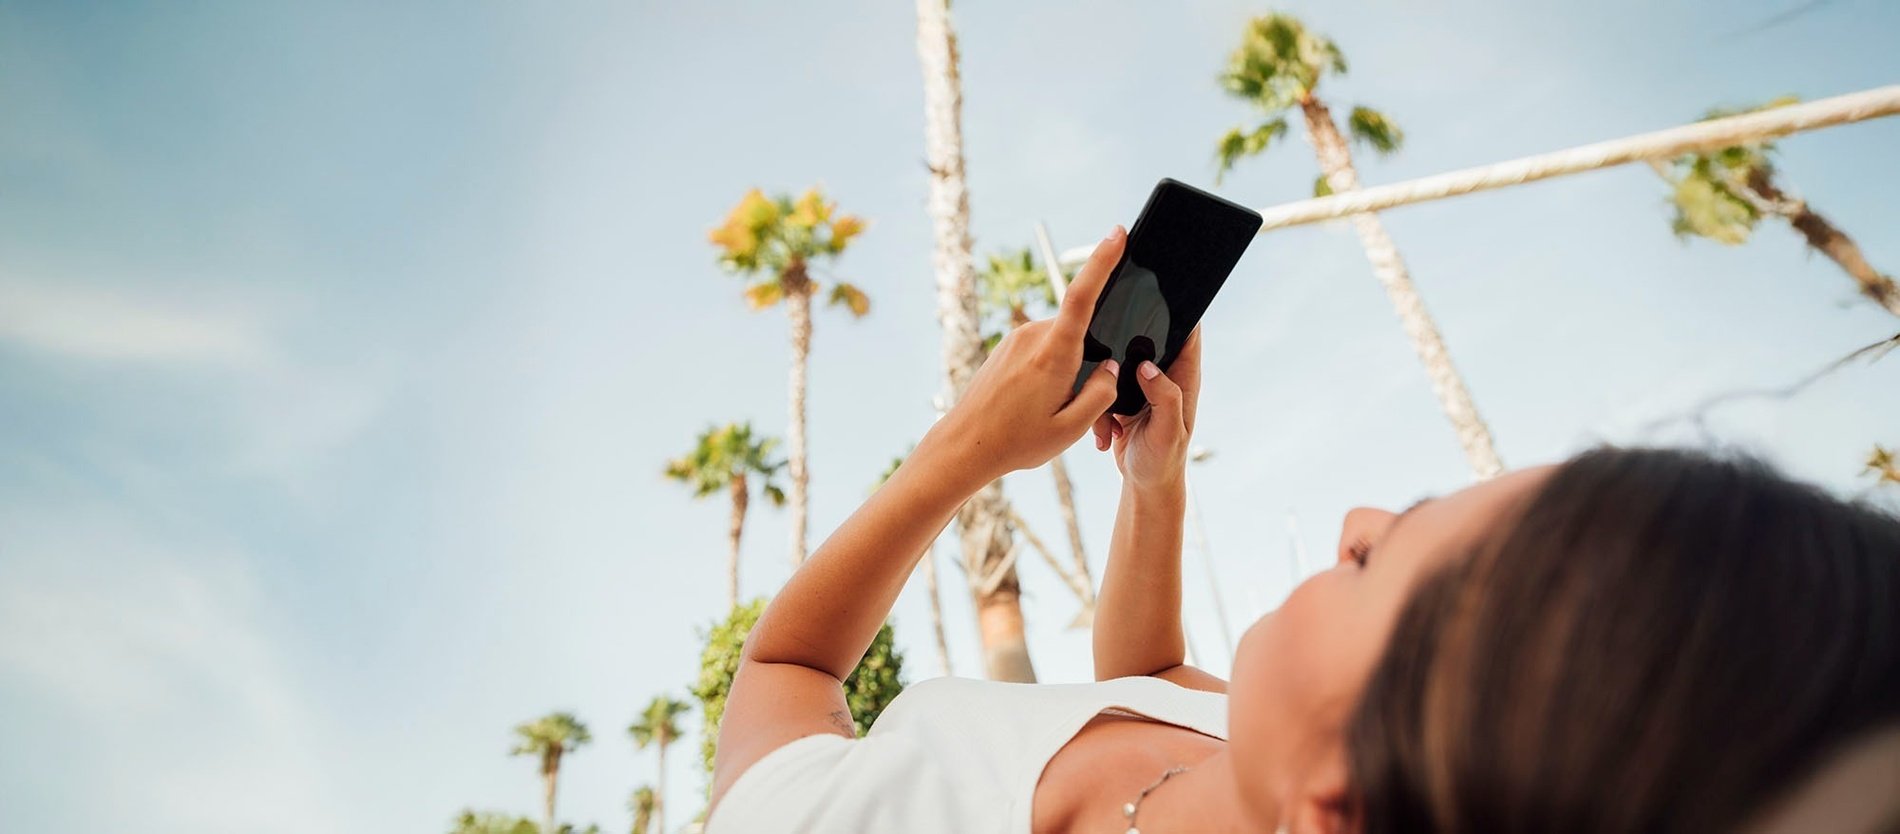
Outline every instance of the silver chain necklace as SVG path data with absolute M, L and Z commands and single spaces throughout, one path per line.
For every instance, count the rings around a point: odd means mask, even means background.
M 1133 802 L 1125 803 L 1122 807 L 1122 812 L 1128 822 L 1128 827 L 1125 834 L 1142 834 L 1136 824 L 1136 818 L 1140 805 L 1150 794 L 1171 778 L 1189 770 L 1188 766 L 1174 766 L 1165 771 L 1154 783 L 1141 790 Z

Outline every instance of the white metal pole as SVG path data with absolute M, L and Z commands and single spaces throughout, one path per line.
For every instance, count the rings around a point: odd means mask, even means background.
M 1691 124 L 1387 185 L 1382 185 L 1261 209 L 1263 231 L 1318 222 L 1360 213 L 1526 183 L 1645 160 L 1670 158 L 1686 153 L 1900 114 L 1900 84 Z M 1077 264 L 1086 259 L 1091 249 L 1076 248 L 1061 253 L 1062 264 Z

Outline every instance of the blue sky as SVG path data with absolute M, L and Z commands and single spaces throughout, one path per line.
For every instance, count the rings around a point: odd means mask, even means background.
M 0 447 L 0 828 L 176 832 L 439 831 L 461 806 L 533 812 L 539 794 L 530 761 L 505 757 L 512 724 L 555 708 L 576 709 L 597 736 L 564 770 L 562 817 L 623 828 L 625 794 L 655 770 L 623 734 L 638 705 L 693 678 L 699 629 L 721 607 L 724 506 L 693 501 L 657 473 L 707 422 L 745 419 L 784 430 L 784 316 L 746 312 L 735 280 L 719 274 L 703 234 L 749 186 L 785 191 L 818 183 L 873 226 L 836 269 L 873 295 L 869 319 L 819 313 L 812 368 L 813 544 L 855 507 L 886 463 L 926 429 L 938 380 L 918 77 L 909 4 L 657 3 L 0 3 Z M 1767 226 L 1744 248 L 1674 241 L 1655 177 L 1632 167 L 1387 213 L 1386 220 L 1510 464 L 1550 461 L 1596 442 L 1705 442 L 1680 416 L 1712 393 L 1787 382 L 1896 327 L 1787 229 Z M 1874 0 L 1836 0 L 1773 23 L 1805 0 L 1580 4 L 1377 2 L 1292 5 L 1352 57 L 1352 74 L 1323 88 L 1336 104 L 1376 104 L 1408 130 L 1403 154 L 1361 164 L 1373 184 L 1670 125 L 1718 104 L 1837 93 L 1900 82 L 1900 7 Z M 1336 224 L 1277 232 L 1258 240 L 1209 315 L 1200 441 L 1218 454 L 1193 474 L 1235 629 L 1276 601 L 1293 575 L 1287 520 L 1323 559 L 1344 509 L 1454 489 L 1468 479 L 1459 451 L 1349 229 Z M 1071 246 L 1127 222 L 1159 176 L 1210 182 L 1212 139 L 1252 115 L 1212 81 L 1255 3 L 1077 3 L 959 3 L 973 217 L 979 252 L 1025 244 L 1038 219 Z M 1709 433 L 1845 493 L 1866 488 L 1856 470 L 1872 442 L 1900 443 L 1900 363 L 1847 369 L 1788 402 L 1742 402 L 1713 413 Z M 1877 266 L 1900 271 L 1899 120 L 1799 136 L 1783 143 L 1785 180 L 1857 239 Z M 1032 654 L 1047 681 L 1087 676 L 1087 635 L 1063 630 L 1074 608 L 1053 576 L 1025 567 Z M 1296 138 L 1231 177 L 1222 192 L 1259 206 L 1303 197 L 1315 174 L 1304 144 Z M 1088 542 L 1099 571 L 1116 489 L 1113 466 L 1083 446 L 1070 453 Z M 755 511 L 746 543 L 745 585 L 767 591 L 787 576 L 784 517 Z M 913 679 L 937 674 L 922 597 L 907 592 L 895 615 Z M 1202 575 L 1189 574 L 1190 627 L 1210 667 L 1225 669 Z M 956 671 L 979 669 L 967 598 L 946 596 Z M 1008 492 L 1056 536 L 1046 473 L 1011 476 Z M 697 806 L 692 753 L 672 767 L 675 820 Z

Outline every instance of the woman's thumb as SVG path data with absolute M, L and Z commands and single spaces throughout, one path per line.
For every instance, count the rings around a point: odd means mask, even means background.
M 1181 419 L 1182 392 L 1179 386 L 1171 380 L 1152 362 L 1144 361 L 1133 369 L 1138 383 L 1147 399 L 1154 414 L 1163 418 L 1171 424 L 1178 424 Z
M 1100 416 L 1115 402 L 1117 395 L 1117 383 L 1120 366 L 1114 359 L 1107 359 L 1100 363 L 1087 379 L 1082 387 L 1059 413 L 1087 425 Z

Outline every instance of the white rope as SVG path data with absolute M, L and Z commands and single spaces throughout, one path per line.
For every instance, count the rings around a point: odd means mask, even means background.
M 1671 158 L 1684 153 L 1728 146 L 1900 113 L 1900 85 L 1895 85 L 1718 119 L 1396 183 L 1269 207 L 1260 211 L 1264 221 L 1261 231 L 1319 222 L 1354 214 L 1510 186 L 1646 160 Z M 1060 259 L 1064 265 L 1082 264 L 1092 250 L 1087 246 L 1064 251 Z

